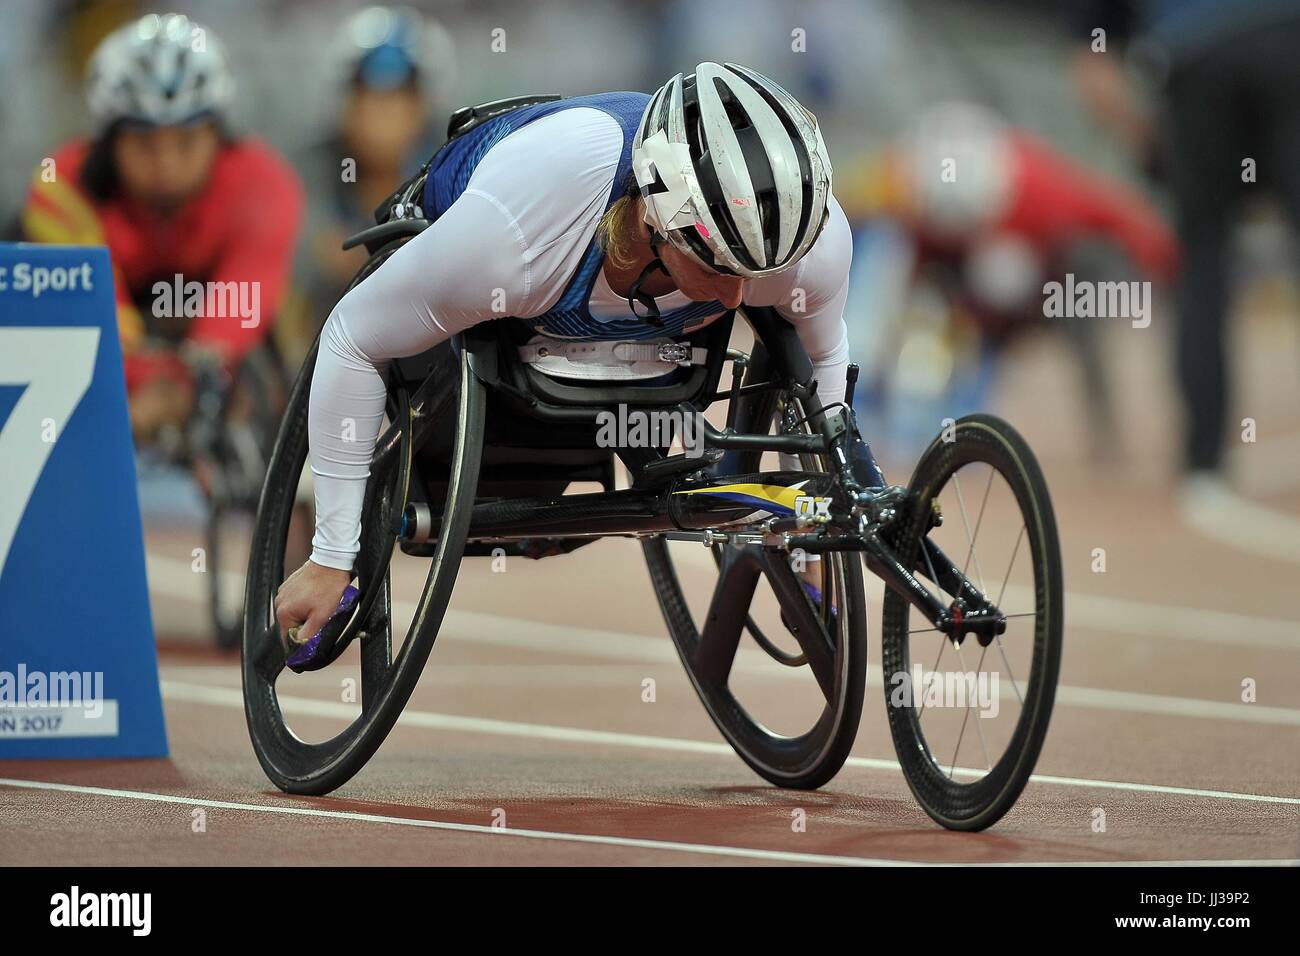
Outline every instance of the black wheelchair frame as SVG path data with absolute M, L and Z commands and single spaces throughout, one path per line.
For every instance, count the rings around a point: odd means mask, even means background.
M 748 543 L 818 554 L 830 551 L 860 551 L 873 572 L 910 601 L 932 626 L 958 640 L 972 633 L 985 645 L 1007 625 L 993 602 L 962 574 L 955 562 L 927 540 L 924 561 L 906 568 L 891 547 L 888 531 L 909 501 L 906 488 L 870 488 L 849 463 L 871 455 L 853 454 L 853 444 L 865 450 L 849 395 L 836 412 L 818 408 L 808 416 L 816 431 L 806 435 L 747 433 L 733 421 L 719 430 L 701 418 L 705 456 L 645 456 L 641 450 L 619 450 L 633 478 L 631 487 L 585 494 L 500 498 L 476 504 L 470 519 L 468 542 L 491 545 L 539 539 L 596 540 L 604 536 L 662 534 L 672 539 Z M 553 383 L 515 358 L 508 320 L 486 323 L 464 334 L 457 346 L 467 352 L 469 369 L 492 392 L 505 397 L 500 408 L 545 427 L 565 426 L 594 433 L 599 413 L 621 405 L 645 415 L 669 409 L 684 415 L 700 416 L 713 401 L 728 397 L 735 412 L 741 397 L 780 389 L 816 405 L 811 365 L 790 325 L 771 309 L 749 309 L 744 312 L 768 358 L 768 381 L 743 384 L 736 374 L 731 392 L 716 392 L 732 319 L 721 320 L 696 335 L 711 346 L 709 363 L 682 386 L 670 386 L 658 397 L 654 388 L 569 386 Z M 808 476 L 789 472 L 724 473 L 715 468 L 722 459 L 709 451 L 828 455 L 843 466 L 805 487 L 811 496 L 832 499 L 820 523 L 796 517 L 768 519 L 761 529 L 730 533 L 723 528 L 753 513 L 754 506 L 700 493 L 710 488 L 738 483 L 780 486 Z M 402 361 L 398 389 L 415 388 L 409 402 L 417 421 L 433 377 L 417 378 L 428 357 Z M 403 551 L 427 556 L 421 543 L 438 538 L 437 520 L 422 526 L 416 539 L 414 510 L 407 505 L 400 525 Z M 960 595 L 966 605 L 958 616 L 913 577 L 934 570 L 941 586 Z M 588 467 L 560 468 L 549 480 L 564 483 L 605 478 Z M 398 454 L 402 444 L 400 429 L 394 429 L 377 454 L 376 469 L 383 469 L 383 456 Z M 428 434 L 417 424 L 411 444 L 418 449 Z M 536 464 L 527 464 L 529 481 L 536 481 Z

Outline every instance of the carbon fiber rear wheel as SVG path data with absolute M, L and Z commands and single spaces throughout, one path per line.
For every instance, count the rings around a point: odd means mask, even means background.
M 295 524 L 309 532 L 314 525 L 310 486 L 304 472 L 308 451 L 308 404 L 317 348 L 314 344 L 294 385 L 269 464 L 259 503 L 245 589 L 241 665 L 246 719 L 255 754 L 267 776 L 282 791 L 319 796 L 339 788 L 366 765 L 394 726 L 418 681 L 440 629 L 463 556 L 481 464 L 486 416 L 486 389 L 468 367 L 468 353 L 449 342 L 439 347 L 437 368 L 429 374 L 429 390 L 421 392 L 419 417 L 448 424 L 440 434 L 448 449 L 450 473 L 442 493 L 441 511 L 448 516 L 435 543 L 425 583 L 405 638 L 395 650 L 390 561 L 397 542 L 398 519 L 409 494 L 415 448 L 413 412 L 403 393 L 389 389 L 389 418 L 405 424 L 406 435 L 395 425 L 378 440 L 363 508 L 356 579 L 361 595 L 354 615 L 369 607 L 364 620 L 356 621 L 359 648 L 359 700 L 341 710 L 339 701 L 281 701 L 278 683 L 289 671 L 273 608 L 275 592 L 290 573 Z M 287 713 L 333 718 L 346 724 L 322 740 L 308 740 L 291 726 Z M 353 280 L 352 287 L 364 280 L 403 244 L 396 240 L 374 255 Z M 339 662 L 328 665 L 338 674 Z
M 337 701 L 281 700 L 281 690 L 291 691 L 310 675 L 294 676 L 285 665 L 285 651 L 273 610 L 275 592 L 292 569 L 285 560 L 291 525 L 301 510 L 301 479 L 308 451 L 307 416 L 314 348 L 295 387 L 272 457 L 258 511 L 247 580 L 241 660 L 246 717 L 256 757 L 273 784 L 289 793 L 319 795 L 331 792 L 354 776 L 377 750 L 400 715 L 419 678 L 437 637 L 464 551 L 481 458 L 486 401 L 484 385 L 467 369 L 467 354 L 461 351 L 459 375 L 440 375 L 440 386 L 423 408 L 438 420 L 454 423 L 452 474 L 443 509 L 449 518 L 443 523 L 420 598 L 404 640 L 395 651 L 389 558 L 396 545 L 396 528 L 409 476 L 401 473 L 402 456 L 391 453 L 398 439 L 380 437 L 362 515 L 361 552 L 356 563 L 361 608 L 373 591 L 369 612 L 359 623 L 359 700 L 344 718 L 346 725 L 325 739 L 313 741 L 290 717 L 307 721 L 340 717 Z
M 808 598 L 789 552 L 756 546 L 721 546 L 711 553 L 697 544 L 652 537 L 642 543 L 652 581 L 668 630 L 699 699 L 725 739 L 755 772 L 778 787 L 815 790 L 833 778 L 848 757 L 859 726 L 865 688 L 867 652 L 866 606 L 861 563 L 853 552 L 828 553 L 821 558 L 820 607 Z M 762 431 L 787 408 L 800 410 L 789 417 L 798 420 L 802 409 L 785 396 L 777 400 L 769 393 L 744 402 L 737 418 L 743 430 Z M 682 580 L 712 582 L 712 595 L 694 608 Z M 725 459 L 717 468 L 722 473 L 758 471 L 758 457 Z M 766 373 L 761 350 L 756 348 L 751 380 L 762 381 Z M 825 459 L 804 455 L 801 468 L 808 471 L 827 470 Z M 741 652 L 746 632 L 764 653 Z M 779 638 L 788 648 L 774 646 Z

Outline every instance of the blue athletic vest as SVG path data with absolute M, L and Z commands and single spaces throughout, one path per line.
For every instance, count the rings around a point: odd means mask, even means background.
M 510 133 L 544 117 L 572 108 L 596 108 L 617 120 L 623 134 L 623 147 L 606 210 L 623 194 L 631 168 L 631 144 L 650 96 L 634 92 L 612 92 L 590 95 L 522 107 L 492 119 L 447 143 L 435 156 L 425 185 L 424 210 L 429 219 L 437 219 L 464 192 L 477 165 L 492 147 Z M 558 301 L 546 313 L 525 320 L 548 334 L 575 339 L 621 338 L 651 338 L 680 335 L 685 327 L 726 310 L 719 301 L 694 303 L 663 313 L 661 327 L 633 317 L 599 321 L 591 315 L 588 303 L 605 258 L 594 239 Z

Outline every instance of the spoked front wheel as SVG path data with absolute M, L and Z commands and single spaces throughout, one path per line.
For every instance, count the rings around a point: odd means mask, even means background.
M 888 719 L 896 751 L 909 787 L 924 810 L 941 825 L 955 830 L 983 830 L 1011 809 L 1033 771 L 1048 728 L 1060 666 L 1063 620 L 1063 586 L 1059 544 L 1052 506 L 1041 470 L 1025 441 L 1010 425 L 990 415 L 973 415 L 958 420 L 950 433 L 935 440 L 921 457 L 911 481 L 912 504 L 893 537 L 898 558 L 946 606 L 960 613 L 975 609 L 981 595 L 999 609 L 1005 620 L 1005 632 L 981 637 L 970 632 L 957 639 L 934 628 L 900 595 L 887 588 L 882 611 L 883 668 Z
M 359 711 L 341 731 L 320 742 L 309 742 L 288 723 L 277 688 L 278 680 L 309 681 L 310 675 L 295 676 L 285 667 L 285 653 L 272 605 L 279 586 L 295 568 L 286 564 L 286 546 L 296 511 L 301 513 L 303 472 L 308 452 L 308 399 L 316 349 L 310 354 L 294 388 L 270 464 L 259 507 L 246 586 L 242 665 L 246 717 L 256 756 L 273 784 L 286 792 L 319 795 L 335 790 L 361 769 L 384 740 L 404 708 L 428 658 L 449 601 L 463 552 L 476 489 L 482 449 L 486 397 L 483 384 L 470 372 L 466 352 L 455 353 L 448 342 L 430 379 L 431 390 L 421 396 L 419 419 L 453 430 L 451 476 L 440 511 L 444 518 L 418 606 L 404 640 L 394 653 L 390 560 L 396 541 L 396 528 L 410 475 L 399 428 L 392 427 L 378 442 L 363 514 L 357 581 L 361 594 L 355 615 L 368 611 L 357 624 L 360 649 Z M 333 717 L 341 704 L 329 701 L 311 701 L 305 710 Z M 390 415 L 400 422 L 405 416 L 390 404 Z

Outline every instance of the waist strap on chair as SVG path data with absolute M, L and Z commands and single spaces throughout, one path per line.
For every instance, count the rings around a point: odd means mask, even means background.
M 706 364 L 707 348 L 691 346 L 690 342 L 601 340 L 593 341 L 570 341 L 538 335 L 517 350 L 521 360 L 547 375 L 592 380 L 634 380 L 658 377 L 675 368 Z

